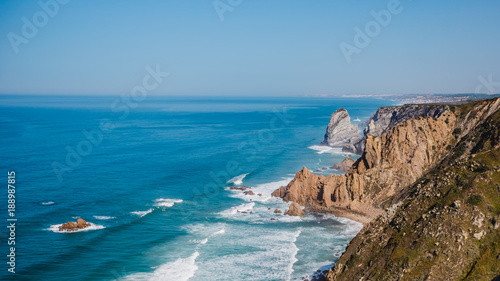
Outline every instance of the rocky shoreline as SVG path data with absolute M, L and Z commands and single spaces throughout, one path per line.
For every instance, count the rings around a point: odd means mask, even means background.
M 419 219 L 408 209 L 411 204 L 418 207 L 427 205 L 430 195 L 414 196 L 422 193 L 421 186 L 427 186 L 434 202 L 441 202 L 449 193 L 432 191 L 445 184 L 450 184 L 449 173 L 441 175 L 442 171 L 449 170 L 453 167 L 467 167 L 458 159 L 472 159 L 478 153 L 494 154 L 493 159 L 500 160 L 500 98 L 458 105 L 407 105 L 381 108 L 364 123 L 364 137 L 359 135 L 357 126 L 351 124 L 346 109 L 339 109 L 332 114 L 322 145 L 341 147 L 346 151 L 362 154 L 360 158 L 353 163 L 347 159 L 331 167 L 340 170 L 346 170 L 346 174 L 325 176 L 313 174 L 305 166 L 289 184 L 274 191 L 271 196 L 279 197 L 296 207 L 301 204 L 308 212 L 329 213 L 362 223 L 365 227 L 351 242 L 337 263 L 324 277 L 328 280 L 347 280 L 370 279 L 392 280 L 429 278 L 447 272 L 456 279 L 464 272 L 480 272 L 473 263 L 482 260 L 484 256 L 494 255 L 495 259 L 500 259 L 500 245 L 492 247 L 499 253 L 484 252 L 478 248 L 464 257 L 458 256 L 461 260 L 459 268 L 451 272 L 452 264 L 444 260 L 434 261 L 433 257 L 441 255 L 433 249 L 430 258 L 425 255 L 408 256 L 402 251 L 402 259 L 408 262 L 392 267 L 394 257 L 390 251 L 384 251 L 390 244 L 384 244 L 399 238 L 398 233 L 404 229 L 418 229 L 413 223 L 428 219 L 429 215 L 423 216 Z M 464 237 L 474 237 L 464 244 L 463 240 L 457 248 L 440 248 L 449 256 L 462 249 L 470 250 L 473 244 L 482 243 L 484 237 L 500 237 L 500 210 L 493 206 L 500 205 L 500 187 L 496 196 L 477 188 L 475 192 L 488 199 L 489 205 L 482 206 L 487 210 L 478 210 L 479 199 L 471 202 L 471 192 L 462 193 L 465 199 L 453 201 L 450 208 L 458 208 L 473 218 L 469 226 L 463 226 L 460 220 L 452 220 L 446 201 L 438 203 L 444 211 L 440 212 L 441 219 L 455 226 L 447 232 L 455 232 L 459 228 Z M 426 239 L 436 239 L 443 230 L 436 227 L 436 233 L 425 232 L 400 246 L 419 245 Z M 485 172 L 496 169 L 497 174 L 491 173 L 479 175 L 487 184 L 493 178 L 500 180 L 499 167 L 485 168 Z M 457 193 L 465 188 L 461 186 L 464 180 L 459 179 L 464 173 L 456 173 L 451 181 L 458 180 Z M 433 244 L 435 248 L 452 243 L 443 237 Z M 487 275 L 495 277 L 500 272 L 499 261 Z M 480 168 L 488 165 L 484 164 L 475 164 Z M 378 266 L 376 270 L 372 269 L 374 264 Z M 388 233 L 388 228 L 396 230 Z M 382 241 L 377 244 L 371 241 Z M 380 256 L 380 252 L 388 254 Z M 422 269 L 423 264 L 429 266 Z

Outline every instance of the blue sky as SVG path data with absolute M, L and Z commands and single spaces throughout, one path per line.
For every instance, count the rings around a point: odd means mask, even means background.
M 43 25 L 43 8 L 35 1 L 0 1 L 0 94 L 83 94 L 114 95 L 129 91 L 140 82 L 146 73 L 145 67 L 160 65 L 161 70 L 171 74 L 155 91 L 153 95 L 231 95 L 238 96 L 273 95 L 277 96 L 373 93 L 391 94 L 408 93 L 473 93 L 479 83 L 478 77 L 491 75 L 494 81 L 500 81 L 500 16 L 500 1 L 399 1 L 399 13 L 392 15 L 385 27 L 376 22 L 371 12 L 389 11 L 388 6 L 393 0 L 382 1 L 220 0 L 221 7 L 231 8 L 219 16 L 212 1 L 80 1 L 72 0 L 65 4 L 48 0 L 41 0 L 41 3 L 57 3 L 58 9 Z M 355 43 L 356 27 L 363 31 L 370 22 L 378 24 L 380 29 L 373 29 L 368 45 L 358 49 Z M 31 38 L 23 37 L 24 16 L 32 25 L 37 14 L 40 26 Z M 340 47 L 343 42 L 357 48 L 359 52 L 351 55 L 349 63 Z

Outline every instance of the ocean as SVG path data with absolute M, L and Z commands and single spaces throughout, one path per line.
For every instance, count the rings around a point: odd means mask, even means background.
M 310 278 L 318 269 L 330 267 L 361 228 L 359 223 L 331 215 L 311 214 L 301 218 L 275 214 L 274 209 L 287 210 L 287 204 L 269 195 L 273 190 L 288 183 L 304 165 L 314 171 L 341 161 L 347 154 L 335 149 L 317 146 L 322 140 L 331 114 L 340 107 L 346 108 L 353 119 L 365 120 L 381 106 L 394 105 L 392 101 L 379 99 L 333 98 L 294 98 L 150 97 L 139 103 L 125 103 L 116 97 L 66 96 L 11 96 L 0 96 L 0 152 L 5 185 L 0 206 L 3 224 L 0 247 L 3 269 L 0 273 L 0 280 L 297 280 L 303 277 Z M 16 274 L 7 271 L 9 248 L 7 244 L 8 233 L 7 174 L 15 170 L 15 268 Z M 81 218 L 93 225 L 83 231 L 71 233 L 58 231 L 58 225 Z M 244 195 L 242 191 L 229 189 L 233 185 L 251 187 L 255 195 Z M 319 173 L 338 173 L 331 169 Z

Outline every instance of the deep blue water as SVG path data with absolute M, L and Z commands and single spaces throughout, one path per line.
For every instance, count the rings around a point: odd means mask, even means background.
M 2 226 L 0 250 L 1 263 L 0 280 L 186 280 L 191 276 L 191 280 L 287 280 L 311 275 L 320 267 L 334 263 L 346 244 L 359 230 L 359 224 L 340 218 L 310 215 L 301 219 L 272 214 L 275 208 L 286 210 L 286 204 L 269 196 L 274 189 L 286 184 L 302 166 L 315 170 L 342 160 L 346 156 L 333 150 L 322 153 L 311 148 L 322 140 L 331 113 L 342 106 L 348 110 L 352 118 L 366 119 L 380 106 L 392 105 L 391 101 L 375 99 L 321 98 L 149 98 L 125 115 L 112 107 L 114 97 L 0 96 L 0 170 L 4 175 L 4 189 L 0 206 L 3 224 L 7 225 L 7 171 L 16 171 L 16 275 L 7 272 L 7 230 Z M 60 233 L 54 230 L 58 225 L 79 217 L 93 223 L 95 229 L 76 233 Z M 253 187 L 261 196 L 246 196 L 228 189 L 230 179 L 245 174 L 242 185 Z M 102 128 L 101 124 L 112 124 L 113 128 Z

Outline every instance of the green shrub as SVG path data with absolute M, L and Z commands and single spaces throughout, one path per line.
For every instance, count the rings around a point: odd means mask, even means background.
M 453 132 L 454 135 L 460 135 L 462 131 L 461 128 L 455 128 Z
M 482 203 L 483 199 L 481 195 L 477 194 L 473 195 L 472 195 L 468 198 L 467 203 L 471 205 L 476 206 Z
M 355 264 L 359 258 L 359 256 L 357 254 L 353 253 L 350 257 L 346 264 L 346 265 L 348 268 L 352 268 Z

